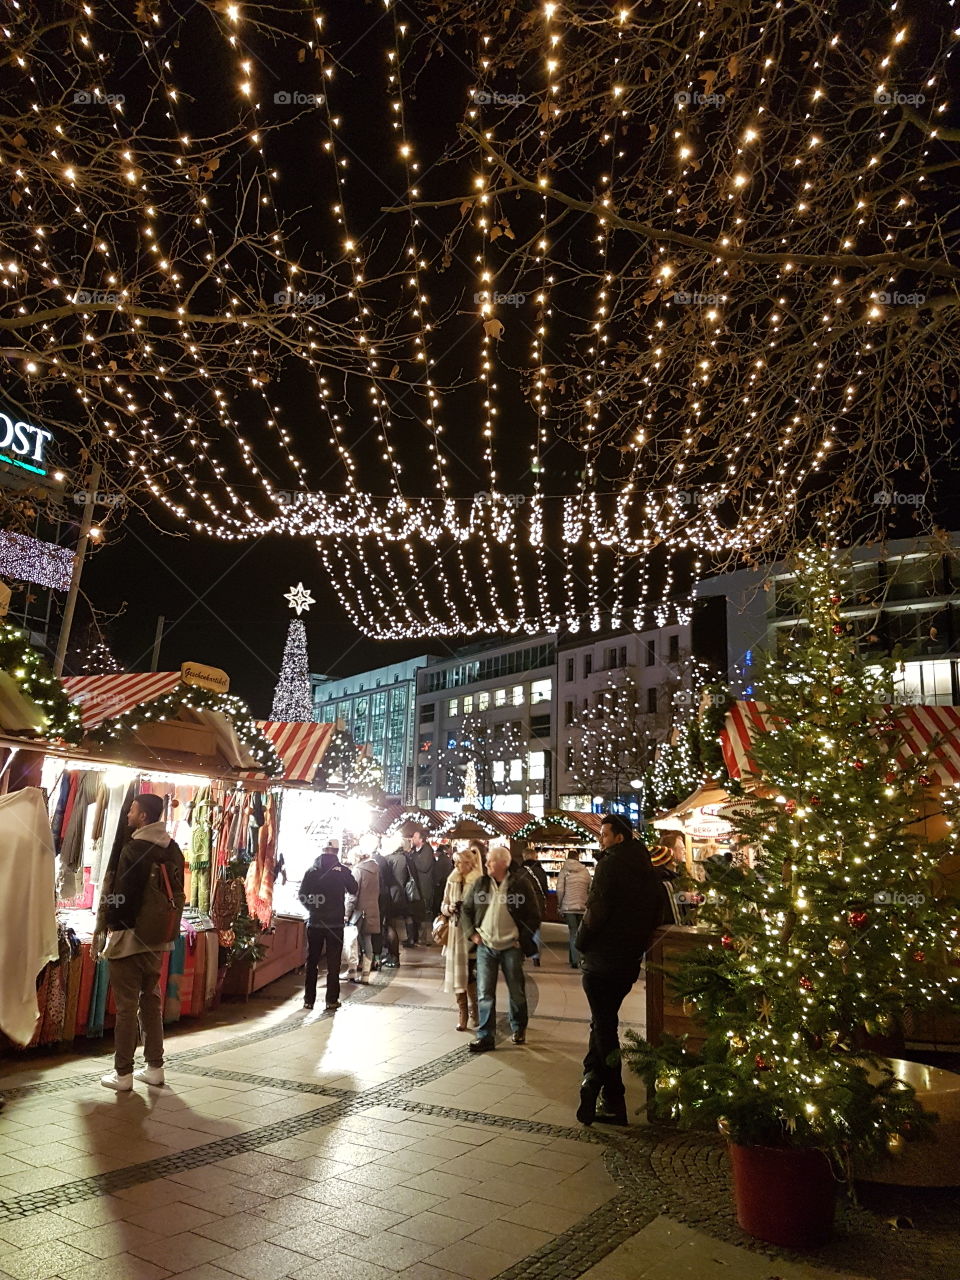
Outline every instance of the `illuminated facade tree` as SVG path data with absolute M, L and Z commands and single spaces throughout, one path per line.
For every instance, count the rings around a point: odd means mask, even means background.
M 455 741 L 440 752 L 440 768 L 445 774 L 448 795 L 481 808 L 494 809 L 497 795 L 522 788 L 522 779 L 511 779 L 511 762 L 518 759 L 526 765 L 527 747 L 520 731 L 514 722 L 494 723 L 477 712 L 464 716 Z
M 305 722 L 311 720 L 313 707 L 305 625 L 298 617 L 290 622 L 281 669 L 275 691 L 271 713 L 271 720 Z

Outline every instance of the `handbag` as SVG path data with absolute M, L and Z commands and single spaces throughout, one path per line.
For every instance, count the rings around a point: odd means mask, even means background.
M 432 926 L 432 932 L 433 940 L 440 946 L 446 946 L 448 941 L 449 935 L 450 923 L 449 918 L 441 914 L 434 919 Z
M 412 876 L 404 883 L 404 889 L 407 899 L 411 904 L 421 900 L 421 895 L 416 881 Z

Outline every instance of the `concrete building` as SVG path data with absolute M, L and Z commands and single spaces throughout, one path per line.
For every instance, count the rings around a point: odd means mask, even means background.
M 488 783 L 496 809 L 509 812 L 540 812 L 555 805 L 556 699 L 556 636 L 543 636 L 467 647 L 448 657 L 428 659 L 417 675 L 417 767 L 416 802 L 426 808 L 456 808 L 462 796 L 466 770 L 461 758 L 465 721 L 488 732 Z M 496 743 L 501 734 L 510 750 L 501 750 Z
M 839 607 L 842 620 L 852 624 L 858 637 L 872 636 L 874 651 L 889 654 L 899 645 L 904 653 L 904 671 L 898 682 L 902 701 L 960 706 L 960 534 L 953 533 L 936 542 L 928 538 L 893 540 L 884 547 L 858 547 L 847 553 L 847 587 Z M 777 645 L 777 635 L 796 625 L 799 618 L 790 593 L 791 574 L 784 563 L 721 575 L 700 581 L 695 592 L 698 605 L 711 608 L 713 634 L 722 636 L 727 676 L 731 689 L 747 697 L 752 693 L 752 673 L 760 653 Z
M 688 678 L 691 653 L 691 625 L 679 623 L 643 631 L 600 633 L 585 641 L 580 637 L 568 637 L 559 645 L 557 665 L 557 792 L 559 808 L 590 811 L 604 798 L 585 787 L 583 778 L 578 782 L 573 770 L 584 713 L 597 708 L 606 689 L 625 683 L 638 691 L 631 707 L 625 705 L 623 715 L 634 738 L 649 735 L 652 741 L 662 740 L 669 728 L 672 695 Z M 622 797 L 628 812 L 637 798 L 630 786 L 631 778 L 623 778 L 612 788 Z
M 359 745 L 365 747 L 382 766 L 384 774 L 383 787 L 390 800 L 396 803 L 407 803 L 412 800 L 414 787 L 414 713 L 417 673 L 429 660 L 426 655 L 336 679 L 320 675 L 310 676 L 314 718 L 318 723 L 342 721 Z

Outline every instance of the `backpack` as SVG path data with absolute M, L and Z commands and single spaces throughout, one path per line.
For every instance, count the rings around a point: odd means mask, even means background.
M 184 892 L 174 893 L 165 862 L 161 860 L 154 863 L 147 880 L 141 906 L 137 916 L 135 931 L 142 944 L 157 948 L 175 941 L 179 935 L 182 912 L 185 902 Z

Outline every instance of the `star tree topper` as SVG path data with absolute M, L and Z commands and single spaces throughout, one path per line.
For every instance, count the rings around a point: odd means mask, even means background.
M 312 605 L 315 601 L 308 589 L 300 582 L 286 593 L 284 598 L 288 601 L 290 607 L 295 610 L 298 617 Z

